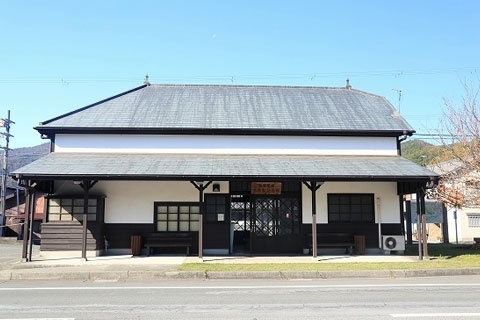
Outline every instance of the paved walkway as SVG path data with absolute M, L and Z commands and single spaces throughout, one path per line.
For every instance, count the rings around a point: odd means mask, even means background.
M 178 267 L 183 263 L 229 263 L 240 264 L 263 263 L 336 263 L 373 262 L 414 262 L 419 260 L 417 256 L 390 255 L 337 255 L 319 256 L 315 258 L 308 256 L 206 256 L 202 259 L 192 256 L 175 255 L 165 256 L 142 256 L 134 257 L 130 255 L 106 256 L 88 258 L 86 261 L 80 258 L 62 258 L 42 257 L 37 246 L 34 246 L 31 262 L 21 262 L 22 247 L 20 243 L 0 243 L 0 280 L 102 280 L 106 281 L 135 280 L 188 279 L 238 279 L 257 278 L 280 279 L 309 279 L 346 277 L 391 278 L 421 276 L 480 275 L 480 268 L 464 269 L 409 270 L 347 271 L 277 271 L 227 272 L 178 271 Z

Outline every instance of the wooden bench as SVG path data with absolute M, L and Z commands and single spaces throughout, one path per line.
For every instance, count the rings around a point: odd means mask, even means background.
M 474 237 L 473 240 L 474 241 L 473 248 L 476 249 L 480 249 L 480 237 Z
M 317 248 L 344 248 L 346 253 L 353 254 L 355 245 L 354 239 L 353 235 L 349 233 L 329 232 L 325 233 L 325 231 L 317 234 Z M 306 243 L 311 252 L 312 248 L 312 234 L 308 232 L 306 239 Z
M 151 254 L 152 248 L 162 248 L 182 247 L 186 248 L 186 254 L 189 256 L 190 248 L 193 244 L 193 239 L 191 234 L 187 232 L 160 232 L 156 233 L 152 233 L 145 235 L 143 239 L 143 243 L 147 250 L 148 257 Z

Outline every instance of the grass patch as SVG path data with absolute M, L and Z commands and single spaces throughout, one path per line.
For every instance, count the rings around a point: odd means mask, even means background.
M 335 271 L 358 270 L 407 270 L 428 269 L 451 268 L 465 268 L 480 267 L 480 249 L 476 249 L 469 245 L 435 244 L 428 244 L 429 259 L 412 262 L 379 262 L 329 263 L 319 263 L 315 262 L 307 263 L 254 263 L 250 264 L 230 263 L 215 263 L 211 262 L 197 263 L 184 263 L 179 268 L 180 271 L 202 271 L 206 272 L 215 271 L 234 271 L 238 272 L 255 271 Z M 405 255 L 418 256 L 418 247 L 415 245 L 406 247 Z

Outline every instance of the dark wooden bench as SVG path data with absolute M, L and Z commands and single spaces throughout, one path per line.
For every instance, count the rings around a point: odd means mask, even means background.
M 152 248 L 162 248 L 182 247 L 186 248 L 186 254 L 189 256 L 190 248 L 193 244 L 193 239 L 191 234 L 187 232 L 160 232 L 156 233 L 151 233 L 143 236 L 143 243 L 147 250 L 147 255 L 151 255 Z
M 480 237 L 474 237 L 473 240 L 474 241 L 473 248 L 476 249 L 480 249 Z
M 355 243 L 353 234 L 348 233 L 332 232 L 317 232 L 317 248 L 344 248 L 346 253 L 353 254 L 354 252 Z M 308 232 L 306 239 L 306 243 L 311 252 L 312 249 L 312 234 Z

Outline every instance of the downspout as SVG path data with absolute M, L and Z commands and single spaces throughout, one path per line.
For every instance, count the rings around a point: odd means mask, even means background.
M 412 133 L 408 133 L 407 131 L 403 131 L 403 135 L 398 137 L 397 142 L 397 154 L 401 156 L 401 142 L 405 141 L 408 137 L 412 135 Z

